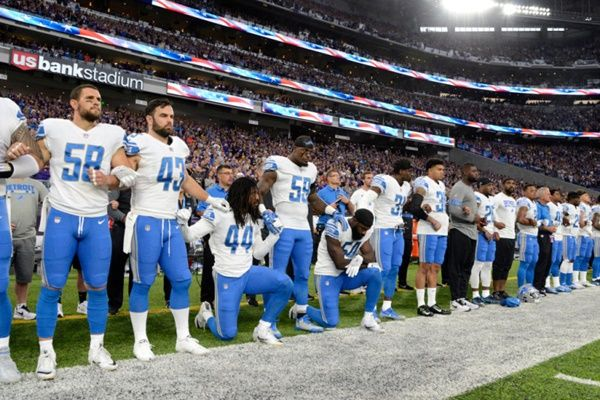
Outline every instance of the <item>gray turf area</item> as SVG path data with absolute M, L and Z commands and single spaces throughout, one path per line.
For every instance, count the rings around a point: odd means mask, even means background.
M 32 374 L 27 374 L 21 383 L 0 387 L 0 399 L 166 399 L 397 399 L 438 399 L 456 395 L 569 351 L 600 338 L 598 304 L 600 289 L 591 288 L 570 294 L 548 297 L 539 304 L 526 304 L 514 309 L 491 306 L 468 313 L 458 313 L 448 317 L 413 318 L 403 322 L 385 323 L 386 334 L 375 334 L 356 328 L 333 331 L 318 335 L 306 335 L 287 339 L 283 348 L 272 348 L 255 344 L 221 347 L 202 357 L 176 354 L 158 357 L 153 363 L 143 363 L 133 360 L 121 361 L 117 372 L 105 372 L 87 367 L 61 368 L 54 382 L 38 382 Z

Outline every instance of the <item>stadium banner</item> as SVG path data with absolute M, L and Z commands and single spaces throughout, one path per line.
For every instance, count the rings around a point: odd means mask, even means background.
M 529 129 L 488 124 L 433 113 L 369 99 L 323 88 L 275 76 L 215 62 L 200 58 L 101 33 L 56 22 L 0 6 L 0 18 L 4 18 L 30 25 L 98 42 L 116 47 L 173 61 L 180 62 L 236 76 L 242 77 L 277 86 L 282 86 L 323 96 L 398 113 L 407 116 L 436 121 L 483 130 L 508 134 L 517 134 L 552 137 L 581 137 L 596 138 L 600 137 L 600 132 L 571 132 Z
M 444 146 L 451 147 L 455 147 L 455 140 L 454 138 L 436 135 L 419 132 L 411 130 L 403 130 L 403 139 L 426 143 Z
M 339 126 L 344 128 L 377 134 L 401 138 L 401 134 L 399 129 L 382 125 L 366 122 L 349 119 L 341 117 L 339 119 Z
M 262 107 L 262 111 L 265 113 L 295 119 L 327 125 L 333 125 L 333 117 L 329 115 L 314 112 L 280 105 L 275 103 L 263 102 Z
M 89 64 L 82 61 L 70 59 L 61 59 L 12 48 L 10 52 L 9 64 L 24 71 L 35 70 L 62 75 L 78 79 L 90 81 L 140 91 L 144 90 L 144 77 L 140 74 L 116 69 L 96 64 Z
M 264 38 L 329 56 L 346 60 L 355 63 L 383 70 L 412 78 L 455 87 L 499 93 L 511 93 L 533 95 L 562 95 L 591 96 L 600 94 L 600 88 L 588 89 L 566 88 L 543 88 L 497 85 L 453 79 L 444 76 L 424 73 L 388 63 L 367 58 L 299 39 L 269 30 L 259 26 L 247 24 L 241 21 L 230 19 L 201 10 L 186 6 L 173 1 L 165 0 L 145 0 L 145 2 L 157 7 L 224 27 L 233 29 Z
M 239 108 L 250 111 L 254 110 L 255 102 L 252 100 L 236 96 L 232 96 L 225 93 L 212 91 L 180 84 L 173 82 L 167 82 L 167 94 L 198 100 Z

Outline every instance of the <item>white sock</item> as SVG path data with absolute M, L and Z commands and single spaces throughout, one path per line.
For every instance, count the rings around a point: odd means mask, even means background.
M 425 289 L 416 289 L 416 293 L 418 305 L 418 307 L 425 305 Z
M 469 280 L 471 288 L 472 287 L 479 288 L 480 280 L 480 274 L 485 263 L 480 261 L 475 261 L 472 267 L 470 276 Z
M 384 311 L 391 308 L 392 302 L 391 300 L 384 300 L 382 304 L 382 306 L 381 310 Z
M 263 320 L 261 319 L 259 322 L 258 326 L 263 328 L 270 329 L 271 327 L 271 323 Z
M 49 340 L 39 341 L 40 351 L 42 352 L 46 351 L 50 352 L 54 352 L 53 345 L 53 340 L 51 339 Z
M 175 321 L 177 336 L 177 340 L 182 340 L 190 336 L 189 327 L 189 306 L 188 308 L 178 309 L 171 309 Z
M 475 298 L 480 297 L 480 296 L 478 288 L 472 288 L 472 298 Z
M 481 273 L 481 286 L 489 288 L 491 286 L 492 282 L 492 262 L 485 262 L 482 268 Z M 485 297 L 487 296 L 482 296 Z
M 579 271 L 579 278 L 580 282 L 586 282 L 587 280 L 587 271 Z
M 436 304 L 436 293 L 437 289 L 435 288 L 427 288 L 427 305 L 430 307 Z
M 558 277 L 552 277 L 552 283 L 554 288 L 556 288 L 560 286 L 560 278 Z
M 485 298 L 490 296 L 490 290 L 488 289 L 483 289 L 482 292 L 482 297 Z
M 147 318 L 148 312 L 147 311 L 143 312 L 130 312 L 130 317 L 132 325 L 134 336 L 134 340 L 136 343 L 143 339 L 147 340 L 147 334 L 146 329 L 147 323 Z
M 546 279 L 545 283 L 545 287 L 550 287 L 550 277 L 549 275 Z
M 308 305 L 300 305 L 296 304 L 295 307 L 296 313 L 305 314 L 307 313 L 307 309 Z
M 372 312 L 364 312 L 363 318 L 370 318 L 374 317 L 374 313 Z
M 571 269 L 573 278 L 572 279 L 573 284 L 578 283 L 579 283 L 579 275 L 578 271 L 572 271 L 572 262 L 571 265 Z
M 90 347 L 91 349 L 95 349 L 101 347 L 103 344 L 104 334 L 92 334 L 90 337 Z
M 0 338 L 0 348 L 9 347 L 9 336 L 8 336 L 4 338 Z

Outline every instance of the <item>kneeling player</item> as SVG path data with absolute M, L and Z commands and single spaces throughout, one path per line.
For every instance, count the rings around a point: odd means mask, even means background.
M 278 316 L 287 304 L 293 289 L 293 283 L 284 273 L 268 268 L 252 265 L 252 258 L 261 259 L 268 253 L 279 238 L 281 224 L 273 212 L 267 210 L 263 214 L 263 219 L 270 234 L 263 242 L 258 224 L 260 197 L 256 183 L 252 178 L 243 177 L 234 181 L 228 192 L 228 201 L 232 211 L 225 212 L 208 208 L 199 222 L 188 228 L 185 224 L 180 225 L 186 241 L 192 242 L 210 234 L 209 244 L 215 258 L 213 273 L 215 285 L 215 313 L 208 302 L 203 302 L 196 320 L 198 326 L 209 328 L 215 337 L 222 340 L 232 340 L 237 335 L 237 322 L 242 295 L 269 294 L 261 319 L 253 334 L 254 341 L 274 345 L 282 345 L 281 341 L 275 337 L 271 328 Z M 179 211 L 180 224 L 187 221 L 189 216 Z
M 361 325 L 370 331 L 383 332 L 383 328 L 378 324 L 373 313 L 382 287 L 381 269 L 375 262 L 375 253 L 368 240 L 372 233 L 373 215 L 368 209 L 359 209 L 349 221 L 350 229 L 345 229 L 340 222 L 330 219 L 321 238 L 318 249 L 317 261 L 315 267 L 315 279 L 318 290 L 320 302 L 320 310 L 310 306 L 308 308 L 308 314 L 312 321 L 326 328 L 335 328 L 339 321 L 339 295 L 342 290 L 352 290 L 366 285 L 366 300 L 364 316 Z M 368 267 L 363 267 L 363 263 L 367 263 Z M 362 255 L 358 254 L 359 249 Z

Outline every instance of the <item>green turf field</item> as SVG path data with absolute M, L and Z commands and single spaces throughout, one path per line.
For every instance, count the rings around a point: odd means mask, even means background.
M 59 367 L 87 364 L 87 352 L 89 341 L 87 322 L 84 316 L 75 313 L 78 299 L 76 287 L 77 273 L 73 270 L 63 293 L 63 306 L 65 318 L 59 319 L 54 342 Z M 175 329 L 172 316 L 165 306 L 163 295 L 163 281 L 160 275 L 150 291 L 150 314 L 148 318 L 148 335 L 156 355 L 175 352 Z M 208 331 L 199 331 L 193 325 L 193 319 L 199 307 L 199 285 L 194 277 L 190 292 L 191 304 L 190 323 L 192 335 L 198 339 L 202 345 L 209 347 L 248 342 L 252 340 L 252 332 L 261 315 L 262 307 L 249 307 L 244 300 L 238 322 L 238 336 L 233 341 L 223 342 L 218 340 Z M 37 342 L 35 321 L 14 321 L 11 336 L 11 353 L 20 370 L 26 372 L 34 370 L 39 352 Z M 127 311 L 127 291 L 125 286 L 125 295 L 124 306 L 118 315 L 110 316 L 105 341 L 105 345 L 115 360 L 132 358 L 133 335 Z M 339 328 L 358 326 L 362 318 L 364 303 L 364 295 L 347 296 L 343 295 L 340 301 L 340 319 Z M 398 291 L 394 299 L 394 310 L 408 317 L 416 317 L 416 299 L 414 291 Z M 294 329 L 292 320 L 287 319 L 287 308 L 278 326 L 284 336 L 303 334 Z M 34 311 L 41 280 L 36 276 L 30 288 L 29 297 L 30 310 Z M 449 306 L 449 289 L 440 287 L 437 293 L 438 303 L 444 307 Z M 408 282 L 414 283 L 416 264 L 410 264 Z M 508 286 L 509 292 L 514 292 L 516 288 L 515 280 L 511 279 Z M 14 297 L 12 291 L 14 279 L 11 283 L 11 300 L 14 306 Z M 314 295 L 313 280 L 310 279 L 310 290 Z M 310 305 L 318 307 L 318 300 L 313 300 Z M 512 268 L 512 272 L 516 274 L 516 268 Z
M 518 399 L 579 399 L 600 399 L 600 387 L 560 380 L 554 377 L 558 374 L 563 374 L 578 378 L 596 381 L 600 386 L 600 340 L 564 355 L 551 359 L 536 366 L 517 373 L 454 398 L 456 400 L 468 400 L 491 399 L 507 400 Z

